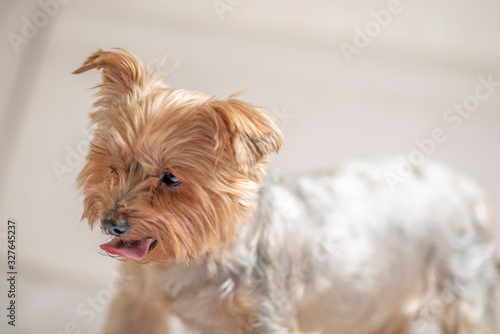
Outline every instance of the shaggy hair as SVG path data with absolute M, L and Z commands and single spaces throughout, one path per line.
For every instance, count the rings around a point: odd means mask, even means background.
M 95 131 L 85 165 L 77 180 L 85 198 L 83 218 L 114 236 L 102 249 L 124 259 L 125 287 L 113 301 L 104 332 L 110 334 L 168 334 L 167 320 L 171 314 L 180 317 L 187 325 L 203 334 L 274 334 L 297 333 L 396 334 L 409 333 L 415 324 L 437 323 L 446 334 L 497 334 L 495 292 L 497 283 L 495 226 L 486 196 L 473 181 L 436 163 L 428 163 L 418 168 L 396 189 L 391 189 L 384 176 L 400 162 L 391 160 L 374 163 L 351 163 L 332 172 L 295 175 L 274 170 L 265 177 L 269 153 L 280 150 L 284 141 L 281 132 L 269 117 L 257 108 L 232 96 L 222 100 L 211 98 L 202 93 L 167 88 L 129 51 L 118 49 L 110 52 L 96 51 L 75 73 L 102 69 L 102 83 L 98 87 L 98 99 L 90 119 Z

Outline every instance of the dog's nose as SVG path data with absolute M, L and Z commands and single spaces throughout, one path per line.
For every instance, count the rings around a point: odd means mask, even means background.
M 102 217 L 100 222 L 102 227 L 108 234 L 113 235 L 118 237 L 122 237 L 127 234 L 129 227 L 128 223 L 124 221 L 119 220 L 115 220 L 107 217 Z

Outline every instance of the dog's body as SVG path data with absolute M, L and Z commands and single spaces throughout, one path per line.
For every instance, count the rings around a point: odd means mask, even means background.
M 268 153 L 278 150 L 282 143 L 280 132 L 267 117 L 246 104 L 231 99 L 215 103 L 200 94 L 181 94 L 191 110 L 187 114 L 176 106 L 184 102 L 176 96 L 174 109 L 171 102 L 174 91 L 147 84 L 140 77 L 141 64 L 129 53 L 105 53 L 100 51 L 90 57 L 78 73 L 93 68 L 103 68 L 105 76 L 97 111 L 92 117 L 98 128 L 86 166 L 78 179 L 85 195 L 85 216 L 93 223 L 99 221 L 106 232 L 116 237 L 101 247 L 110 253 L 136 260 L 124 263 L 127 272 L 133 278 L 112 304 L 105 333 L 167 333 L 168 314 L 178 315 L 189 326 L 204 334 L 278 334 L 293 333 L 378 334 L 405 333 L 416 319 L 436 320 L 447 334 L 496 334 L 494 291 L 497 278 L 495 263 L 495 229 L 485 196 L 473 182 L 437 164 L 429 163 L 417 168 L 397 189 L 391 189 L 384 177 L 395 165 L 390 161 L 375 164 L 353 163 L 334 172 L 299 176 L 273 171 L 262 181 Z M 160 140 L 157 131 L 174 132 L 177 123 L 187 130 Z M 174 121 L 165 129 L 155 127 L 161 121 Z M 210 115 L 205 121 L 183 119 Z M 132 105 L 140 115 L 128 115 Z M 153 112 L 146 111 L 152 106 L 164 106 Z M 110 92 L 119 89 L 119 95 L 109 98 Z M 176 154 L 165 151 L 177 147 Z
M 231 246 L 203 257 L 198 264 L 157 263 L 139 266 L 140 276 L 124 292 L 137 309 L 162 308 L 160 313 L 150 312 L 141 323 L 163 324 L 168 313 L 175 314 L 201 333 L 295 333 L 304 332 L 327 333 L 404 333 L 413 320 L 420 320 L 421 326 L 431 326 L 421 321 L 439 321 L 451 333 L 495 333 L 494 313 L 491 297 L 497 280 L 494 263 L 494 229 L 484 196 L 473 182 L 437 164 L 428 164 L 406 180 L 399 191 L 391 191 L 384 177 L 385 171 L 394 167 L 393 160 L 377 164 L 351 163 L 333 173 L 299 176 L 273 172 L 265 181 L 258 200 L 258 207 L 249 223 L 243 226 L 238 240 Z M 112 315 L 109 320 L 109 333 L 127 333 L 132 324 L 117 323 Z M 114 307 L 116 313 L 125 304 L 119 298 Z M 247 317 L 251 314 L 256 318 L 252 325 Z M 143 295 L 145 284 L 151 295 Z

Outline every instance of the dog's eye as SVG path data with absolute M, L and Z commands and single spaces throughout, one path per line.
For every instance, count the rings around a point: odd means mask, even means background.
M 181 183 L 174 175 L 168 172 L 166 172 L 161 175 L 161 181 L 165 183 L 168 187 L 175 187 L 180 185 Z

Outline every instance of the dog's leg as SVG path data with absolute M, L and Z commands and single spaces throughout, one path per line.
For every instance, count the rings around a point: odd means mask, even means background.
M 298 323 L 293 302 L 289 297 L 289 293 L 282 292 L 280 293 L 275 292 L 281 290 L 280 288 L 274 287 L 273 293 L 267 294 L 261 298 L 257 305 L 257 309 L 250 326 L 249 334 L 303 334 Z M 277 298 L 277 296 L 281 296 L 281 298 Z
M 403 316 L 394 317 L 394 318 L 395 319 L 387 323 L 380 329 L 373 333 L 371 334 L 410 334 L 409 330 L 411 322 L 409 318 Z
M 111 306 L 103 333 L 106 334 L 135 334 L 139 333 L 162 334 L 168 334 L 168 325 L 165 312 L 158 305 L 150 304 L 137 298 L 132 297 L 129 293 L 123 292 L 114 300 Z
M 454 222 L 455 228 L 448 233 L 443 243 L 449 247 L 443 258 L 439 261 L 438 272 L 442 282 L 445 284 L 440 288 L 450 296 L 446 298 L 444 311 L 440 317 L 441 326 L 445 334 L 498 334 L 496 307 L 496 290 L 499 278 L 496 257 L 497 242 L 495 237 L 496 223 L 490 210 L 491 204 L 485 199 L 485 195 L 473 185 L 458 182 L 457 186 L 464 189 L 464 194 L 469 194 L 468 203 L 464 204 L 471 209 L 467 215 L 458 215 Z
M 124 264 L 125 275 L 123 281 L 123 288 L 112 302 L 107 318 L 103 334 L 136 334 L 140 333 L 157 334 L 168 334 L 168 316 L 164 306 L 160 303 L 158 290 L 156 293 L 151 289 L 152 286 L 148 275 L 144 275 L 137 264 L 129 262 Z
M 459 266 L 454 267 L 461 269 L 454 272 L 454 276 L 447 279 L 448 284 L 446 288 L 450 297 L 445 306 L 444 311 L 440 316 L 440 320 L 442 329 L 445 334 L 498 334 L 496 308 L 496 283 L 497 277 L 493 254 L 486 249 L 470 247 L 465 250 L 475 253 L 470 258 L 462 256 Z M 490 257 L 484 258 L 482 255 L 490 253 Z
M 493 298 L 495 298 L 494 290 L 486 286 L 482 286 L 480 283 L 475 286 L 471 285 L 466 289 L 470 290 L 464 294 L 459 292 L 457 299 L 447 306 L 441 317 L 441 326 L 444 334 L 497 334 L 498 332 Z M 471 295 L 466 294 L 471 293 Z

